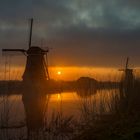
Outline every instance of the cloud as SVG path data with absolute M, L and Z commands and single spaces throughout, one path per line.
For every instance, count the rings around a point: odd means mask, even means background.
M 27 18 L 31 17 L 35 17 L 35 21 L 33 37 L 33 44 L 40 45 L 43 38 L 46 43 L 43 45 L 48 45 L 54 49 L 51 52 L 50 57 L 52 65 L 99 65 L 110 66 L 117 65 L 122 58 L 128 55 L 132 57 L 136 60 L 135 64 L 139 64 L 138 62 L 139 56 L 138 52 L 140 51 L 139 47 L 140 41 L 139 42 L 140 30 L 140 2 L 137 0 L 130 1 L 130 0 L 67 0 L 53 0 L 49 1 L 43 0 L 1 0 L 0 8 L 2 12 L 0 14 L 0 46 L 5 47 L 17 48 L 23 47 L 27 48 L 28 34 Z M 84 59 L 81 61 L 82 57 Z

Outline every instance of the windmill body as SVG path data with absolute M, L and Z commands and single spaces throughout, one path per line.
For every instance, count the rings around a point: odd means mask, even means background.
M 133 81 L 134 80 L 133 69 L 128 68 L 129 61 L 129 57 L 127 57 L 125 69 L 121 69 L 120 71 L 124 71 L 124 75 L 123 79 L 122 79 L 124 83 L 129 83 Z
M 40 85 L 44 83 L 45 84 L 48 79 L 49 81 L 48 67 L 46 63 L 46 59 L 45 55 L 46 56 L 48 52 L 48 50 L 44 50 L 39 47 L 35 46 L 30 47 L 28 50 L 20 49 L 3 49 L 3 52 L 10 52 L 8 51 L 16 52 L 20 52 L 24 53 L 27 57 L 26 63 L 25 70 L 22 77 L 23 81 L 23 83 L 25 83 L 29 85 L 30 86 L 34 84 L 35 86 L 36 82 L 38 85 L 40 82 Z
M 26 66 L 22 79 L 23 77 L 23 81 L 27 82 L 26 81 L 36 82 L 34 81 L 44 82 L 49 79 L 49 77 L 46 73 L 46 67 L 45 54 L 49 51 L 45 51 L 43 50 L 39 47 L 33 46 L 34 47 L 30 47 L 27 51 L 27 59 Z

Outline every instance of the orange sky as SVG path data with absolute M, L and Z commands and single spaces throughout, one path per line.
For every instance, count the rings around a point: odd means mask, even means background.
M 62 67 L 56 66 L 54 67 L 49 67 L 49 72 L 51 79 L 60 80 L 75 80 L 82 76 L 85 76 L 92 77 L 98 80 L 111 80 L 115 81 L 119 79 L 122 73 L 117 70 L 117 68 L 113 68 L 93 67 L 83 67 L 69 66 Z M 24 67 L 22 66 L 16 66 L 10 67 L 10 72 L 9 74 L 9 69 L 7 65 L 6 75 L 5 75 L 4 74 L 4 67 L 1 67 L 0 72 L 0 79 L 5 79 L 4 75 L 6 78 L 8 81 L 9 79 L 16 80 L 20 80 L 22 79 L 22 75 L 24 71 Z M 58 73 L 59 71 L 59 75 Z
M 102 68 L 86 67 L 78 67 L 72 66 L 74 67 L 70 66 L 72 67 L 51 67 L 49 68 L 50 72 L 50 76 L 53 78 L 54 77 L 57 81 L 57 79 L 64 80 L 75 80 L 82 76 L 85 76 L 92 77 L 98 80 L 111 80 L 111 79 L 119 77 L 120 73 L 116 70 L 118 69 L 112 68 Z M 58 74 L 58 72 L 61 72 L 61 74 Z
M 98 80 L 111 80 L 115 81 L 121 78 L 120 77 L 120 76 L 122 73 L 118 71 L 118 68 L 105 67 L 91 66 L 59 66 L 55 64 L 55 66 L 49 66 L 49 72 L 51 79 L 60 80 L 76 80 L 82 76 L 90 77 L 94 78 Z M 17 56 L 13 56 L 7 57 L 7 63 L 6 63 L 5 58 L 6 57 L 0 57 L 3 58 L 0 62 L 0 79 L 3 80 L 3 79 L 10 80 L 20 80 L 22 79 L 22 75 L 24 71 L 26 63 L 26 57 L 22 56 L 24 55 L 21 55 Z M 6 69 L 6 74 L 4 74 L 5 68 L 5 63 L 6 65 L 7 64 Z M 49 59 L 49 65 L 52 64 L 51 59 Z M 9 70 L 9 66 L 10 64 L 10 68 Z M 57 73 L 60 72 L 60 74 Z M 9 72 L 10 70 L 10 74 Z M 122 65 L 123 67 L 123 64 Z
M 125 64 L 125 62 L 121 62 L 120 67 L 107 67 L 89 66 L 57 66 L 59 65 L 51 66 L 49 68 L 49 72 L 51 79 L 60 80 L 77 80 L 79 77 L 84 76 L 91 77 L 101 81 L 111 80 L 112 81 L 116 81 L 120 80 L 122 73 L 123 72 L 118 71 L 118 68 L 123 68 L 123 67 Z M 10 80 L 22 80 L 22 74 L 23 74 L 26 63 L 26 61 L 25 57 L 21 55 L 22 56 L 10 57 L 9 58 L 7 62 L 6 73 L 4 75 L 5 67 L 4 65 L 6 64 L 4 57 L 0 57 L 3 58 L 0 62 L 0 80 L 5 80 L 3 79 Z M 52 64 L 51 61 L 53 59 L 49 59 L 49 65 Z M 139 68 L 137 68 L 137 71 L 134 71 L 138 73 L 139 72 Z M 132 67 L 131 63 L 129 67 L 132 68 Z M 10 70 L 9 68 L 9 63 L 10 65 Z M 57 73 L 60 72 L 60 74 Z M 10 74 L 9 72 L 10 71 Z

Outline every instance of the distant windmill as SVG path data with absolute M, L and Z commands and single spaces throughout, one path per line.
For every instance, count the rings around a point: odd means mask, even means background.
M 127 57 L 126 64 L 124 69 L 119 69 L 119 71 L 123 71 L 124 73 L 124 77 L 123 75 L 122 82 L 124 83 L 125 89 L 126 87 L 129 88 L 127 87 L 132 86 L 134 80 L 133 69 L 128 68 L 129 61 L 129 57 Z
M 42 82 L 50 79 L 48 70 L 47 59 L 47 53 L 50 51 L 47 49 L 43 49 L 40 47 L 36 46 L 32 46 L 32 35 L 33 21 L 33 17 L 31 20 L 30 29 L 29 44 L 29 48 L 27 50 L 23 49 L 2 49 L 3 52 L 21 52 L 27 56 L 27 58 L 25 70 L 22 79 L 23 77 L 23 81 L 27 82 L 27 81 L 31 82 L 35 81 L 35 82 L 39 81 L 43 81 Z

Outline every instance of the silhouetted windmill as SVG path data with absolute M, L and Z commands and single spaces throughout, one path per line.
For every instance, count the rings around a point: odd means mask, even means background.
M 33 82 L 42 81 L 42 82 L 50 79 L 48 69 L 47 62 L 46 64 L 47 60 L 47 53 L 50 51 L 47 49 L 45 50 L 40 47 L 36 46 L 32 46 L 32 33 L 33 23 L 33 19 L 31 19 L 30 31 L 29 42 L 29 48 L 27 50 L 23 49 L 2 49 L 3 52 L 21 52 L 27 56 L 27 58 L 25 70 L 22 79 L 23 77 L 23 81 L 28 82 L 26 81 L 31 82 Z
M 123 84 L 125 88 L 127 88 L 132 87 L 134 79 L 133 70 L 133 69 L 128 68 L 129 61 L 129 57 L 127 57 L 126 64 L 124 69 L 119 69 L 119 71 L 123 71 L 124 73 L 124 75 L 122 79 Z

